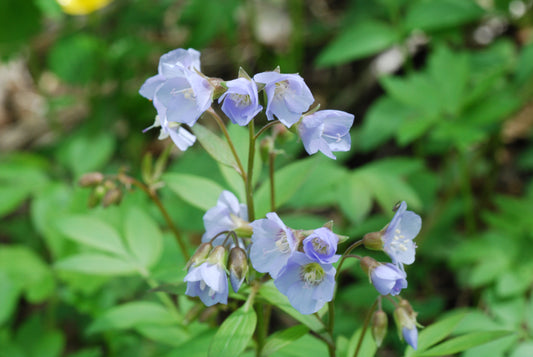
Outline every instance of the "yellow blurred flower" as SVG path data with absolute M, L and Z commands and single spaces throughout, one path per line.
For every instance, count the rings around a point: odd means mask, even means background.
M 112 0 L 56 0 L 62 8 L 65 13 L 72 15 L 85 15 L 107 6 Z

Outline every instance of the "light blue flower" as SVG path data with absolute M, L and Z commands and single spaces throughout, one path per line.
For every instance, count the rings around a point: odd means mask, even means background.
M 208 242 L 219 233 L 226 231 L 233 231 L 246 224 L 248 218 L 246 205 L 241 203 L 233 193 L 224 190 L 218 198 L 216 206 L 211 208 L 204 214 L 203 219 L 205 229 L 205 233 L 202 237 L 202 242 Z M 212 242 L 213 246 L 221 245 L 226 237 L 225 235 L 221 235 Z
M 416 327 L 411 328 L 413 329 L 406 328 L 408 327 L 403 327 L 402 330 L 402 335 L 405 341 L 415 350 L 417 349 L 418 337 L 418 331 Z
M 305 83 L 302 77 L 297 74 L 282 74 L 273 71 L 271 72 L 264 72 L 254 75 L 254 81 L 265 84 L 264 89 L 267 96 L 267 104 L 266 113 L 268 120 L 274 120 L 274 116 L 287 127 L 289 127 L 296 123 L 304 112 L 308 110 L 311 105 L 314 101 L 313 95 Z
M 252 80 L 244 78 L 238 78 L 224 83 L 228 89 L 219 99 L 219 103 L 223 102 L 221 109 L 228 117 L 232 122 L 241 126 L 245 126 L 262 110 L 262 106 L 259 103 L 257 91 L 258 91 L 256 83 Z
M 163 84 L 166 79 L 177 77 L 184 77 L 184 69 L 192 70 L 196 70 L 200 71 L 200 52 L 193 49 L 189 49 L 185 50 L 180 48 L 169 52 L 161 56 L 158 67 L 158 74 L 147 79 L 140 89 L 139 93 L 147 99 L 153 100 L 155 93 L 159 86 Z
M 201 115 L 211 106 L 214 88 L 206 78 L 194 71 L 183 69 L 184 76 L 170 78 L 164 81 L 155 91 L 154 100 L 157 99 L 166 110 L 166 116 L 168 121 L 181 123 L 193 126 Z
M 330 264 L 320 264 L 303 253 L 296 251 L 288 261 L 285 267 L 274 281 L 274 283 L 278 290 L 288 297 L 289 301 L 294 308 L 303 314 L 310 314 L 316 312 L 322 308 L 324 304 L 332 300 L 335 286 L 335 268 Z
M 298 126 L 298 131 L 303 143 L 305 149 L 310 155 L 320 151 L 327 156 L 333 159 L 336 159 L 332 152 L 341 151 L 349 151 L 351 144 L 351 138 L 349 132 L 354 120 L 354 115 L 342 111 L 334 110 L 322 110 L 309 115 L 304 115 Z
M 257 271 L 270 274 L 272 278 L 276 278 L 287 263 L 288 260 L 297 247 L 297 242 L 291 229 L 284 224 L 276 213 L 272 212 L 267 214 L 265 219 L 259 219 L 249 224 L 253 227 L 252 242 L 250 249 L 250 260 L 253 266 Z
M 421 217 L 412 211 L 407 211 L 407 206 L 404 200 L 402 201 L 393 218 L 386 228 L 382 238 L 383 242 L 383 251 L 388 254 L 394 264 L 397 264 L 403 270 L 403 264 L 412 264 L 415 259 L 415 253 L 416 245 L 413 241 L 421 229 Z
M 329 229 L 324 226 L 313 231 L 313 233 L 306 237 L 303 241 L 303 248 L 306 255 L 310 258 L 322 264 L 328 264 L 335 263 L 340 257 L 340 255 L 336 255 L 338 241 L 338 237 Z
M 398 295 L 402 289 L 407 288 L 408 284 L 406 278 L 406 273 L 393 264 L 388 263 L 386 264 L 380 264 L 376 267 L 370 270 L 370 276 L 372 283 L 378 292 L 382 295 Z
M 198 265 L 192 265 L 184 279 L 187 284 L 186 295 L 193 297 L 200 297 L 201 301 L 207 306 L 211 306 L 217 303 L 227 304 L 228 292 L 228 283 L 226 273 L 224 266 L 225 256 L 225 249 L 219 246 L 214 248 L 204 262 Z

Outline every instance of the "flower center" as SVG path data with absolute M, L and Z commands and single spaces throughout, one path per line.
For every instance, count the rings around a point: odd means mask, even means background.
M 290 252 L 291 250 L 288 240 L 286 232 L 284 230 L 280 230 L 277 234 L 278 238 L 275 243 L 276 247 L 281 253 L 285 254 Z
M 302 280 L 307 284 L 305 285 L 311 285 L 315 286 L 320 284 L 324 280 L 325 276 L 324 270 L 320 264 L 316 263 L 311 263 L 305 265 L 301 267 L 300 272 L 300 276 Z
M 289 82 L 286 80 L 278 82 L 275 83 L 276 88 L 275 89 L 275 96 L 283 96 L 286 91 L 288 90 L 289 86 Z
M 230 95 L 231 100 L 235 103 L 235 106 L 241 108 L 249 106 L 251 103 L 250 97 L 249 95 L 245 95 L 234 93 Z
M 393 249 L 397 250 L 404 251 L 404 252 L 408 250 L 407 246 L 404 243 L 408 240 L 406 240 L 404 235 L 402 235 L 400 230 L 399 229 L 395 229 L 393 238 L 391 242 L 390 243 L 390 247 Z
M 192 88 L 188 88 L 180 90 L 173 88 L 170 92 L 171 95 L 174 96 L 183 95 L 184 98 L 190 100 L 195 100 L 196 98 L 196 96 Z
M 317 237 L 314 237 L 312 241 L 313 249 L 318 253 L 323 254 L 327 254 L 328 252 L 328 246 L 324 241 Z

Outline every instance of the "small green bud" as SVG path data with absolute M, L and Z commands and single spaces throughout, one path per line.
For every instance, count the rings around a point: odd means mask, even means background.
M 228 267 L 230 274 L 230 282 L 234 291 L 237 292 L 242 284 L 247 274 L 249 269 L 248 262 L 248 258 L 246 253 L 241 247 L 235 247 L 230 250 L 229 260 L 228 263 Z
M 104 179 L 104 175 L 102 173 L 98 172 L 91 172 L 85 174 L 78 180 L 78 184 L 82 187 L 92 187 L 96 186 L 101 183 Z
M 236 215 L 230 214 L 232 221 L 236 224 L 236 228 L 233 230 L 239 237 L 248 238 L 252 236 L 253 230 L 248 221 L 244 220 Z
M 372 319 L 372 323 L 371 330 L 373 338 L 376 343 L 377 347 L 380 347 L 387 333 L 388 322 L 388 318 L 386 313 L 382 310 L 378 310 L 374 312 Z
M 372 250 L 383 250 L 383 246 L 384 244 L 382 236 L 382 232 L 370 232 L 372 233 L 367 233 L 363 238 L 363 243 L 365 247 L 366 248 Z
M 123 194 L 121 190 L 117 188 L 112 188 L 106 191 L 105 196 L 104 195 L 102 202 L 103 207 L 107 207 L 113 204 L 119 204 L 122 199 Z
M 212 244 L 210 243 L 202 243 L 197 249 L 186 265 L 186 269 L 188 270 L 192 265 L 196 266 L 204 262 L 212 249 Z
M 213 249 L 209 254 L 207 258 L 207 262 L 210 264 L 217 264 L 221 266 L 225 266 L 226 256 L 226 251 L 225 247 L 220 245 L 213 248 Z
M 398 306 L 394 311 L 394 319 L 397 326 L 400 337 L 403 335 L 401 331 L 404 326 L 410 330 L 415 329 L 417 325 L 416 319 L 417 313 L 413 310 L 411 306 L 407 300 L 401 300 Z
M 208 80 L 211 85 L 214 89 L 213 94 L 213 99 L 217 99 L 221 96 L 227 91 L 227 87 L 225 84 L 223 79 L 211 77 L 212 78 L 208 78 Z

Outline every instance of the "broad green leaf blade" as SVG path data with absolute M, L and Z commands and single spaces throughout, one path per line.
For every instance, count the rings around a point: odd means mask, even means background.
M 407 13 L 405 21 L 405 27 L 410 30 L 418 29 L 428 31 L 456 27 L 463 24 L 471 22 L 483 16 L 484 12 L 473 0 L 433 0 L 431 1 L 425 1 L 413 2 Z
M 57 221 L 57 228 L 68 238 L 79 243 L 107 252 L 119 255 L 127 255 L 127 252 L 120 237 L 118 232 L 111 226 L 104 222 L 96 218 L 84 215 L 74 215 L 62 218 Z
M 269 336 L 263 348 L 262 352 L 264 356 L 269 356 L 278 350 L 295 341 L 307 334 L 309 330 L 306 326 L 302 325 L 297 325 L 275 333 Z
M 414 356 L 426 350 L 431 346 L 441 341 L 448 336 L 455 328 L 464 318 L 467 314 L 467 312 L 458 312 L 460 313 L 455 313 L 425 328 L 420 332 L 418 342 L 418 348 L 416 352 L 414 350 L 410 349 L 406 355 L 406 357 Z
M 11 317 L 11 315 L 15 310 L 21 291 L 21 287 L 9 277 L 7 273 L 0 269 L 0 326 Z
M 183 343 L 176 348 L 171 352 L 163 356 L 166 357 L 178 357 L 189 356 L 202 357 L 207 356 L 207 352 L 209 347 L 210 342 L 215 334 L 216 329 L 210 329 L 199 334 Z
M 474 332 L 459 336 L 444 342 L 420 354 L 416 356 L 423 357 L 436 356 L 451 355 L 492 341 L 512 334 L 512 331 L 483 331 L 481 332 Z
M 238 356 L 247 346 L 255 330 L 257 317 L 254 310 L 245 305 L 232 313 L 222 324 L 213 338 L 209 350 L 208 357 L 231 357 Z
M 307 178 L 309 173 L 317 163 L 316 158 L 308 158 L 290 164 L 282 168 L 275 173 L 274 180 L 275 180 L 276 208 L 280 207 L 291 198 L 294 194 L 301 186 Z M 270 212 L 270 183 L 266 180 L 258 189 L 255 196 L 255 203 L 256 217 L 263 217 L 266 213 Z
M 135 258 L 137 258 L 141 265 L 147 268 L 151 266 L 157 262 L 161 255 L 162 251 L 163 238 L 160 229 L 151 217 L 141 210 L 137 208 L 131 208 L 128 212 L 125 221 L 125 237 L 129 248 Z
M 299 312 L 292 307 L 286 296 L 283 295 L 274 285 L 272 281 L 269 282 L 262 285 L 259 291 L 259 295 L 261 296 L 271 304 L 276 307 L 280 309 L 311 329 L 313 331 L 318 332 L 322 332 L 325 328 L 321 320 L 320 320 L 314 315 L 304 315 Z
M 222 164 L 235 168 L 237 170 L 237 165 L 228 143 L 215 134 L 205 127 L 197 123 L 191 128 L 193 132 L 202 146 L 211 157 Z
M 94 333 L 111 330 L 121 330 L 128 329 L 145 325 L 160 325 L 167 326 L 177 323 L 174 317 L 161 305 L 153 302 L 141 301 L 128 303 L 111 308 L 98 318 L 89 326 L 88 333 Z
M 328 46 L 321 52 L 316 61 L 318 66 L 327 66 L 336 65 L 348 62 L 375 54 L 393 45 L 400 38 L 393 28 L 386 24 L 375 21 L 367 21 L 365 22 L 357 22 L 342 33 Z
M 224 189 L 217 183 L 209 179 L 202 177 L 188 174 L 168 173 L 163 176 L 163 180 L 172 191 L 185 201 L 194 206 L 202 210 L 207 210 L 215 206 L 218 198 Z
M 370 357 L 375 356 L 376 350 L 377 350 L 377 346 L 375 342 L 369 328 L 363 337 L 363 341 L 357 356 L 360 357 Z M 362 332 L 362 328 L 360 328 L 355 331 L 349 342 L 348 351 L 347 356 L 352 356 L 354 355 Z
M 338 202 L 343 213 L 354 223 L 360 223 L 371 211 L 373 199 L 372 192 L 368 190 L 368 187 L 363 177 L 356 171 L 347 176 L 343 183 L 340 184 L 338 190 Z
M 119 275 L 130 275 L 138 271 L 138 267 L 133 263 L 120 258 L 98 253 L 83 253 L 81 254 L 75 255 L 68 257 L 56 262 L 55 267 L 56 269 L 65 270 L 97 275 L 108 275 L 112 276 Z

